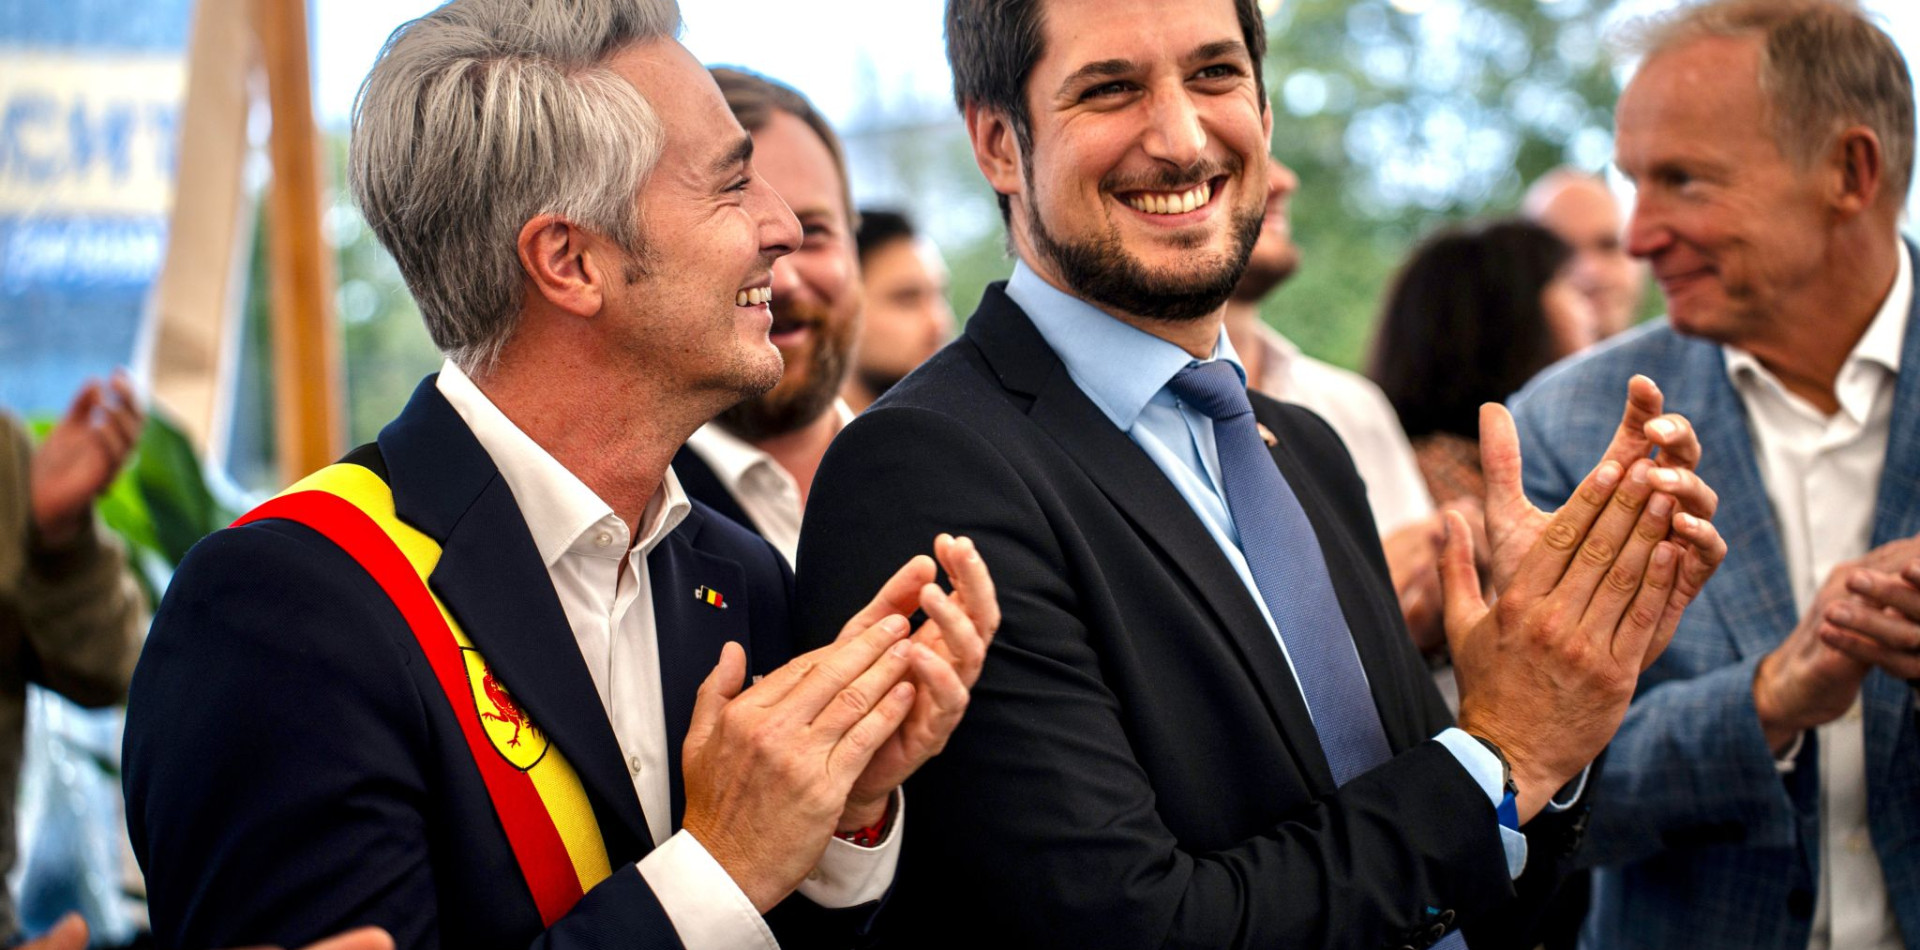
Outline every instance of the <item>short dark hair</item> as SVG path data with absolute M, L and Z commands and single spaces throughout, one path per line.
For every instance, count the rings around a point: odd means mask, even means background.
M 1506 218 L 1477 229 L 1447 229 L 1422 242 L 1396 277 L 1384 307 L 1367 371 L 1388 397 L 1410 439 L 1441 432 L 1477 439 L 1479 405 L 1503 401 L 1555 358 L 1555 343 L 1542 302 L 1543 290 L 1572 258 L 1572 249 L 1544 227 L 1524 220 Z
M 910 240 L 917 237 L 918 233 L 911 220 L 901 212 L 885 209 L 862 208 L 860 212 L 860 221 L 856 234 L 856 245 L 863 268 L 872 252 L 897 240 Z
M 850 226 L 858 222 L 858 215 L 852 200 L 849 177 L 843 147 L 836 133 L 805 96 L 792 87 L 759 73 L 739 67 L 721 66 L 708 69 L 736 119 L 750 134 L 760 131 L 770 122 L 775 111 L 788 113 L 806 124 L 825 144 L 835 163 L 843 201 Z
M 955 104 L 963 113 L 970 103 L 992 108 L 1005 114 L 1014 132 L 1022 156 L 1030 155 L 1032 142 L 1031 121 L 1025 94 L 1028 75 L 1044 53 L 1041 0 L 948 0 L 945 21 L 947 56 L 953 76 Z M 1267 44 L 1266 25 L 1257 0 L 1232 0 L 1250 58 L 1262 110 L 1267 108 L 1262 69 Z M 1010 220 L 1010 199 L 1004 194 L 997 196 L 1004 223 Z

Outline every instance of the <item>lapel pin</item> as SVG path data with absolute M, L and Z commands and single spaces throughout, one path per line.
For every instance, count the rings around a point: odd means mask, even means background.
M 727 609 L 728 607 L 723 595 L 716 590 L 704 585 L 695 588 L 693 592 L 694 598 L 710 606 L 720 609 Z
M 1268 447 L 1273 447 L 1277 445 L 1277 438 L 1273 432 L 1263 424 L 1256 423 L 1257 432 Z

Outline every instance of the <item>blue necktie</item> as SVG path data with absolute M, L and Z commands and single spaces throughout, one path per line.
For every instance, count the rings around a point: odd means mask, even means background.
M 1236 369 L 1222 360 L 1181 369 L 1166 386 L 1178 399 L 1212 419 L 1227 505 L 1253 578 L 1286 647 L 1334 780 L 1340 785 L 1389 759 L 1391 752 L 1314 530 L 1296 496 L 1280 472 L 1257 429 L 1250 401 Z M 1434 945 L 1441 950 L 1467 950 L 1461 934 L 1454 930 Z
M 1313 527 L 1258 432 L 1247 393 L 1236 370 L 1228 362 L 1216 361 L 1182 369 L 1167 385 L 1169 392 L 1212 419 L 1227 505 L 1254 580 L 1285 645 L 1335 781 L 1341 785 L 1390 758 L 1389 746 Z

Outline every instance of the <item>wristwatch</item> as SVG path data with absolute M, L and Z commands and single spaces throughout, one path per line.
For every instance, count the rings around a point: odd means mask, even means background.
M 1517 807 L 1517 786 L 1513 780 L 1511 766 L 1502 749 L 1493 741 L 1477 735 L 1471 736 L 1490 751 L 1500 763 L 1502 771 L 1503 797 L 1495 809 L 1501 826 L 1515 831 L 1519 830 Z

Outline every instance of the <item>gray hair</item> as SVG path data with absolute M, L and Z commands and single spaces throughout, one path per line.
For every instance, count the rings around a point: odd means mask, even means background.
M 1711 0 L 1642 23 L 1624 37 L 1627 50 L 1647 58 L 1690 42 L 1711 37 L 1755 37 L 1760 43 L 1759 85 L 1769 111 L 1775 139 L 1783 154 L 1805 168 L 1849 125 L 1864 125 L 1875 133 L 1884 152 L 1889 188 L 1883 199 L 1902 205 L 1912 180 L 1915 146 L 1914 92 L 1907 63 L 1892 39 L 1869 19 L 1856 0 Z
M 436 345 L 467 373 L 488 372 L 517 326 L 524 276 L 517 250 L 519 230 L 533 217 L 551 213 L 607 238 L 632 254 L 640 251 L 637 193 L 665 146 L 662 126 L 650 103 L 605 63 L 611 56 L 636 43 L 674 37 L 681 23 L 676 0 L 455 0 L 393 32 L 358 94 L 352 121 L 348 185 L 380 242 L 393 255 Z

